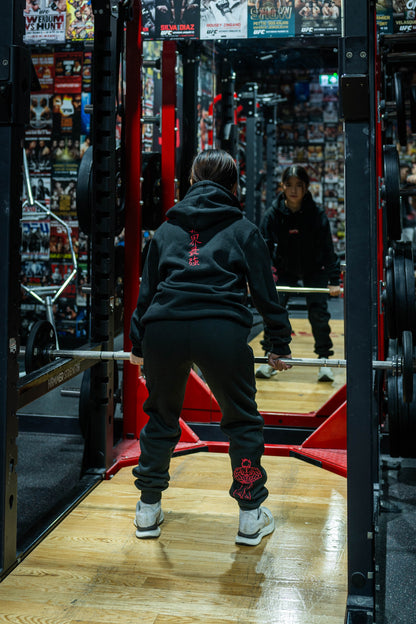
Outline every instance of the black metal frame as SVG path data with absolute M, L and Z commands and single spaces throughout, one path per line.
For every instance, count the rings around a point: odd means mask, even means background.
M 374 28 L 375 14 L 374 3 L 349 0 L 344 3 L 344 33 L 340 41 L 341 97 L 345 136 L 345 149 L 347 271 L 345 280 L 346 302 L 345 306 L 347 377 L 348 546 L 348 595 L 346 611 L 346 624 L 369 624 L 375 621 L 376 586 L 375 581 L 375 538 L 378 520 L 379 458 L 378 414 L 372 391 L 373 378 L 372 361 L 377 345 L 377 242 L 376 223 L 377 209 L 376 184 L 374 87 Z
M 1 204 L 0 217 L 1 290 L 0 309 L 0 378 L 2 387 L 0 417 L 0 479 L 1 487 L 0 510 L 0 574 L 14 564 L 16 556 L 17 510 L 17 451 L 16 440 L 18 431 L 17 418 L 17 394 L 19 337 L 19 311 L 20 225 L 21 209 L 20 194 L 22 175 L 22 158 L 21 147 L 24 135 L 24 125 L 29 119 L 29 98 L 31 79 L 31 61 L 29 55 L 22 45 L 24 29 L 23 10 L 24 0 L 3 0 L 0 6 L 0 113 L 0 200 Z

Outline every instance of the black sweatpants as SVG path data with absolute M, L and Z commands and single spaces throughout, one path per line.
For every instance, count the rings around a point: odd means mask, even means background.
M 267 477 L 260 461 L 264 451 L 263 427 L 264 421 L 257 409 L 255 398 L 254 358 L 252 350 L 247 343 L 249 329 L 231 320 L 217 319 L 204 319 L 192 321 L 159 321 L 146 324 L 143 343 L 144 367 L 147 387 L 149 395 L 144 404 L 144 410 L 150 418 L 140 433 L 141 452 L 138 465 L 133 470 L 136 486 L 141 492 L 141 500 L 146 503 L 154 503 L 160 500 L 162 491 L 168 487 L 170 459 L 181 434 L 179 422 L 187 381 L 193 362 L 198 366 L 217 401 L 222 411 L 221 428 L 228 438 L 232 472 L 232 482 L 229 492 L 242 509 L 255 509 L 269 496 L 265 484 Z
M 333 343 L 330 336 L 331 329 L 329 324 L 330 316 L 328 309 L 328 295 L 323 293 L 305 294 L 308 317 L 311 327 L 314 340 L 314 350 L 318 357 L 327 358 L 334 354 L 333 349 Z M 310 288 L 327 288 L 328 284 L 326 276 L 321 274 L 317 274 L 303 278 L 303 286 Z M 283 274 L 279 276 L 278 286 L 300 286 L 297 278 Z M 265 332 L 264 338 L 261 344 L 266 353 L 272 350 L 272 346 Z M 282 305 L 286 306 L 292 294 L 279 292 L 279 299 Z

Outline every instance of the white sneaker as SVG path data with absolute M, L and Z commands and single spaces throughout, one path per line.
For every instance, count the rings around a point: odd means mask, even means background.
M 277 370 L 274 369 L 274 368 L 267 364 L 262 364 L 257 370 L 255 374 L 256 378 L 262 378 L 267 379 L 271 377 L 272 376 L 277 374 Z
M 274 518 L 270 510 L 265 507 L 261 507 L 251 510 L 240 510 L 239 519 L 239 530 L 234 543 L 244 545 L 253 546 L 258 545 L 263 537 L 273 532 L 275 528 Z
M 333 382 L 334 380 L 334 376 L 331 368 L 329 367 L 320 367 L 318 374 L 318 382 Z
M 161 532 L 160 525 L 163 521 L 164 517 L 160 501 L 153 504 L 146 504 L 139 500 L 136 506 L 136 514 L 134 524 L 136 527 L 136 537 L 141 538 L 152 538 L 159 537 Z

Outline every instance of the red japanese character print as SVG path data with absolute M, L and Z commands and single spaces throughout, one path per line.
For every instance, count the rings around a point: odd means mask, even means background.
M 249 490 L 256 481 L 262 478 L 262 474 L 259 468 L 251 466 L 251 460 L 247 459 L 242 459 L 241 466 L 236 468 L 233 473 L 234 480 L 240 483 L 241 485 L 233 491 L 233 496 L 242 499 L 251 500 L 251 493 Z
M 199 233 L 194 230 L 190 230 L 190 240 L 189 263 L 190 266 L 194 266 L 199 265 L 199 257 L 198 259 L 199 252 L 198 245 L 202 244 L 199 238 Z

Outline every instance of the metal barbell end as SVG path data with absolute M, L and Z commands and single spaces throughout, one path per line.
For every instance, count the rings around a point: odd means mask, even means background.
M 279 292 L 290 293 L 300 293 L 311 294 L 318 293 L 329 294 L 331 290 L 327 287 L 315 287 L 317 288 L 309 287 L 285 286 L 276 286 L 276 290 Z M 344 292 L 344 288 L 340 288 L 340 293 Z

